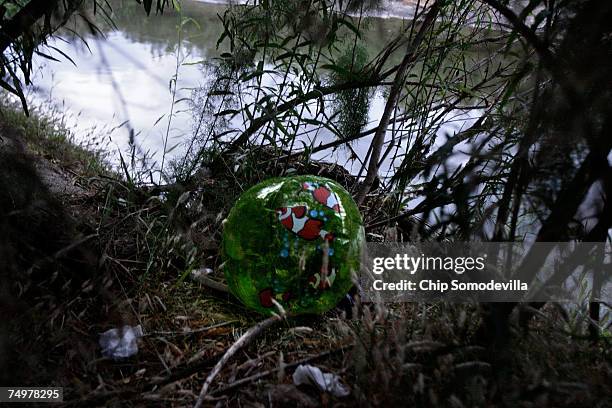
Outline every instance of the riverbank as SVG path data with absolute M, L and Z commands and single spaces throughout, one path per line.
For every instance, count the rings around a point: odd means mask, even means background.
M 0 298 L 4 317 L 0 325 L 1 365 L 0 383 L 16 384 L 22 381 L 41 384 L 55 377 L 56 370 L 61 366 L 61 355 L 49 353 L 57 345 L 52 338 L 59 334 L 56 320 L 59 306 L 64 303 L 66 293 L 76 293 L 78 285 L 95 275 L 93 250 L 86 249 L 86 237 L 91 238 L 91 228 L 87 226 L 85 210 L 89 207 L 84 204 L 93 193 L 83 181 L 104 173 L 102 162 L 96 154 L 71 144 L 68 139 L 68 132 L 60 126 L 60 122 L 34 115 L 28 119 L 16 107 L 4 104 L 0 108 L 0 187 L 3 193 L 0 197 L 0 276 L 3 282 Z
M 203 173 L 194 185 L 181 186 L 162 192 L 141 188 L 106 166 L 102 155 L 71 143 L 70 132 L 53 119 L 37 116 L 27 118 L 11 107 L 1 108 L 0 186 L 5 194 L 1 195 L 0 271 L 3 282 L 0 300 L 5 318 L 0 323 L 1 384 L 5 385 L 64 386 L 65 406 L 191 406 L 211 369 L 244 332 L 262 320 L 221 289 L 194 277 L 204 277 L 222 285 L 223 278 L 217 258 L 222 221 L 242 188 L 275 171 L 274 162 L 264 171 L 254 163 L 241 163 L 235 174 L 211 176 Z M 336 309 L 324 315 L 291 319 L 262 334 L 224 367 L 210 389 L 207 405 L 271 404 L 275 406 L 406 406 L 604 406 L 611 399 L 610 338 L 605 336 L 594 344 L 579 332 L 573 332 L 571 318 L 554 306 L 543 308 L 528 331 L 514 333 L 505 349 L 487 349 L 477 334 L 480 313 L 471 305 L 417 304 L 366 306 L 358 304 L 352 309 Z M 126 325 L 143 327 L 138 354 L 122 361 L 102 357 L 98 341 L 100 332 Z M 337 397 L 308 386 L 294 386 L 292 376 L 297 363 L 312 364 L 337 375 L 350 391 L 349 397 Z M 315 162 L 305 167 L 295 166 L 297 172 L 321 173 L 346 185 L 345 173 Z

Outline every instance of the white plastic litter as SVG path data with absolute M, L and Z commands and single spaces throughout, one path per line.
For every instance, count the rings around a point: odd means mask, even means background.
M 317 367 L 310 365 L 299 365 L 293 374 L 293 381 L 295 385 L 307 384 L 315 386 L 321 391 L 327 392 L 337 397 L 344 397 L 349 395 L 350 393 L 349 389 L 342 384 L 340 380 L 340 377 L 332 373 L 323 373 L 322 370 Z
M 100 334 L 99 343 L 102 349 L 102 354 L 106 357 L 115 359 L 126 358 L 136 354 L 138 351 L 137 339 L 143 336 L 142 328 L 140 325 L 134 326 L 129 326 L 127 325 L 120 328 L 116 328 L 108 330 Z

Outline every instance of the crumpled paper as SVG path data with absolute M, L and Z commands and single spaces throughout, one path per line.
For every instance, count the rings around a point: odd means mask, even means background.
M 138 350 L 137 339 L 143 336 L 142 328 L 140 325 L 134 326 L 125 325 L 125 326 L 108 330 L 100 334 L 99 343 L 102 349 L 102 354 L 106 357 L 117 359 L 126 358 L 137 354 Z
M 295 385 L 306 384 L 314 386 L 321 391 L 329 393 L 336 397 L 344 397 L 350 395 L 350 390 L 340 382 L 340 377 L 332 373 L 323 373 L 322 370 L 314 366 L 306 364 L 307 365 L 299 365 L 293 374 L 293 381 Z

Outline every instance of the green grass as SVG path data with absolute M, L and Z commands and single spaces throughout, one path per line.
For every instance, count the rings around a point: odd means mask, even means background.
M 43 113 L 39 108 L 31 107 L 30 117 L 26 116 L 20 106 L 7 101 L 6 93 L 0 94 L 5 101 L 0 103 L 0 124 L 6 129 L 14 131 L 20 136 L 31 152 L 48 160 L 66 170 L 70 170 L 73 174 L 77 174 L 81 177 L 92 177 L 112 173 L 110 165 L 106 161 L 107 153 L 100 146 L 101 135 L 91 134 L 85 137 L 85 140 L 77 141 L 75 134 L 66 124 L 67 118 L 66 114 L 54 108 Z

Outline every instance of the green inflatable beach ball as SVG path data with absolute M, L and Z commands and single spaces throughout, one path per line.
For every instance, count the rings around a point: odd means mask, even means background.
M 357 206 L 347 191 L 334 181 L 316 176 L 296 176 L 269 179 L 251 188 L 240 197 L 230 212 L 224 226 L 222 248 L 225 275 L 230 291 L 248 307 L 266 314 L 277 311 L 276 301 L 290 314 L 311 314 L 322 313 L 332 308 L 345 296 L 352 286 L 352 275 L 359 272 L 362 250 L 365 240 L 361 217 Z

